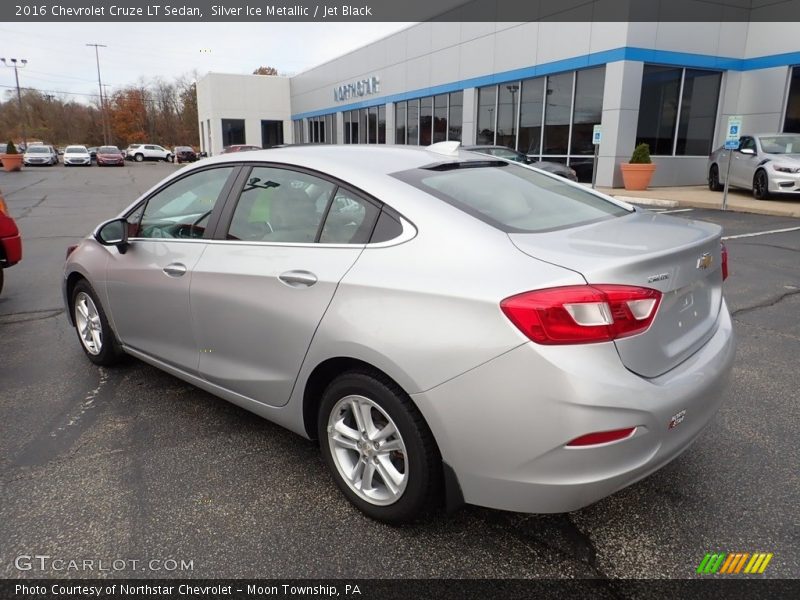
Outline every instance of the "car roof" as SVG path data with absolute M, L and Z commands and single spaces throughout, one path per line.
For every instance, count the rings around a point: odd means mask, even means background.
M 272 162 L 285 163 L 325 172 L 347 181 L 368 178 L 376 174 L 389 174 L 433 164 L 462 162 L 467 161 L 482 161 L 486 159 L 460 148 L 455 153 L 438 153 L 434 147 L 426 147 L 395 145 L 303 145 L 252 151 L 245 154 L 227 153 L 218 155 L 206 160 L 201 164 L 236 162 Z

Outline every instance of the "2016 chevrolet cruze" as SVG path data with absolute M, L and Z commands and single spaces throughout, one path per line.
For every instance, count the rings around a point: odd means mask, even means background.
M 685 450 L 718 410 L 735 351 L 732 325 L 722 292 L 727 265 L 718 226 L 645 212 L 532 168 L 470 153 L 449 142 L 425 148 L 310 146 L 225 155 L 177 171 L 116 218 L 101 225 L 67 257 L 63 288 L 69 316 L 90 361 L 109 366 L 125 352 L 303 435 L 318 439 L 327 465 L 344 495 L 367 515 L 389 522 L 407 521 L 438 505 L 466 503 L 526 512 L 563 512 L 583 507 L 657 470 Z

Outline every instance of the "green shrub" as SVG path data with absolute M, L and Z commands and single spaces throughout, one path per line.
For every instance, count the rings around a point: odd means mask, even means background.
M 645 143 L 640 143 L 642 144 L 637 145 L 633 152 L 633 153 L 629 162 L 632 164 L 652 164 L 650 153 L 649 145 Z
M 6 154 L 10 155 L 14 155 L 18 154 L 17 148 L 16 147 L 13 142 L 13 141 L 9 140 L 7 144 L 6 150 Z

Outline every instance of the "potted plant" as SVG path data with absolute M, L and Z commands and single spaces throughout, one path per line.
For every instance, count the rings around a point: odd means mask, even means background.
M 18 171 L 22 169 L 23 156 L 19 154 L 15 146 L 10 139 L 6 147 L 6 151 L 2 158 L 3 169 L 8 172 L 13 171 Z
M 636 146 L 629 162 L 620 164 L 625 190 L 645 190 L 649 185 L 656 166 L 651 162 L 649 144 L 643 143 Z

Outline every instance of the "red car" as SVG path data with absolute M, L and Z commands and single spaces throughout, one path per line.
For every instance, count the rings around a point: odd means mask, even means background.
M 22 249 L 21 238 L 16 223 L 10 215 L 2 195 L 0 195 L 0 292 L 2 291 L 4 278 L 4 269 L 14 265 L 22 259 Z
M 124 157 L 121 151 L 115 146 L 100 146 L 96 152 L 96 162 L 97 166 L 107 166 L 109 165 L 124 166 Z

